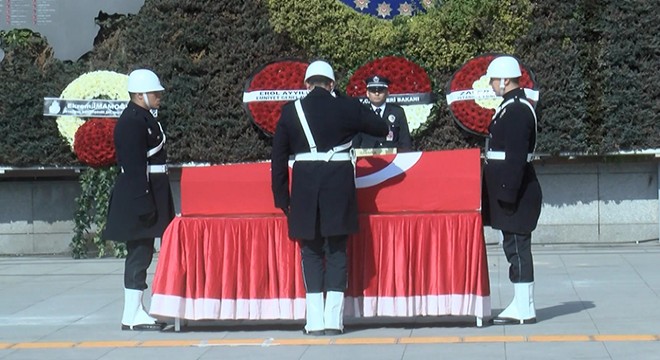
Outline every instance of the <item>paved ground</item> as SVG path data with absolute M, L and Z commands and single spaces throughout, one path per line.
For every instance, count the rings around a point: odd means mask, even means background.
M 122 281 L 123 261 L 114 259 L 73 260 L 65 257 L 0 257 L 0 360 L 36 359 L 228 359 L 413 359 L 660 359 L 660 245 L 655 242 L 639 245 L 613 246 L 538 246 L 534 248 L 536 268 L 536 301 L 539 323 L 533 325 L 474 328 L 472 318 L 451 318 L 383 319 L 347 324 L 347 334 L 337 337 L 312 338 L 301 335 L 301 322 L 274 323 L 212 322 L 190 324 L 183 332 L 128 332 L 119 330 L 123 300 Z M 507 280 L 507 264 L 498 246 L 488 246 L 492 304 L 495 313 L 507 305 L 512 295 L 512 287 Z

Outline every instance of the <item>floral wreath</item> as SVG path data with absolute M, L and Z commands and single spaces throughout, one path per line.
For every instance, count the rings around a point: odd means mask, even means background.
M 110 166 L 116 164 L 116 153 L 113 136 L 114 131 L 117 121 L 111 118 L 93 118 L 84 122 L 78 129 L 75 134 L 74 147 L 74 152 L 79 160 L 83 163 L 96 168 Z
M 411 134 L 422 127 L 428 120 L 434 105 L 434 99 L 432 95 L 432 84 L 427 72 L 419 65 L 401 56 L 386 56 L 374 60 L 357 69 L 350 78 L 346 88 L 346 95 L 366 99 L 366 88 L 365 79 L 375 74 L 390 79 L 388 103 L 394 103 L 402 106 L 406 116 Z
M 127 89 L 128 75 L 102 70 L 83 74 L 70 83 L 61 93 L 60 98 L 65 99 L 87 100 L 92 99 L 125 100 L 129 102 L 130 98 Z M 78 129 L 85 121 L 80 118 L 72 116 L 61 116 L 56 119 L 59 132 L 67 141 L 73 150 L 75 134 Z
M 446 98 L 451 112 L 458 125 L 468 132 L 482 136 L 488 135 L 488 128 L 496 108 L 502 103 L 502 97 L 496 95 L 490 85 L 490 80 L 486 75 L 487 68 L 491 61 L 502 54 L 489 53 L 477 56 L 469 60 L 458 70 L 452 76 L 446 87 Z M 519 61 L 522 75 L 519 82 L 520 87 L 524 89 L 529 101 L 535 106 L 539 98 L 539 94 L 535 79 L 534 74 Z
M 287 60 L 280 60 L 269 63 L 257 69 L 247 80 L 244 88 L 243 103 L 246 111 L 253 122 L 266 134 L 273 135 L 281 113 L 281 108 L 286 102 L 303 97 L 307 94 L 304 84 L 304 74 L 309 64 L 303 60 L 291 59 Z

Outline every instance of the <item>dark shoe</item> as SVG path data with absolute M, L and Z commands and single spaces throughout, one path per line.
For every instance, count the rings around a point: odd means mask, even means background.
M 325 329 L 325 335 L 332 336 L 342 335 L 343 334 L 343 330 L 337 329 Z
M 121 328 L 122 330 L 143 331 L 160 331 L 167 325 L 164 323 L 154 323 L 152 324 L 144 324 L 130 325 L 126 325 L 122 324 Z
M 313 336 L 321 336 L 325 335 L 325 331 L 323 330 L 308 331 L 305 329 L 302 330 L 304 335 Z
M 496 317 L 490 320 L 490 322 L 494 325 L 514 325 L 529 324 L 533 324 L 537 322 L 536 318 L 526 319 L 522 320 L 524 319 L 504 318 Z

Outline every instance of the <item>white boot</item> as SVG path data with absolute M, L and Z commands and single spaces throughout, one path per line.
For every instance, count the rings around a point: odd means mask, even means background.
M 514 297 L 512 301 L 506 309 L 500 313 L 497 317 L 493 319 L 493 323 L 498 325 L 515 324 L 528 324 L 536 322 L 536 314 L 535 310 L 533 288 L 534 290 L 534 282 L 529 283 L 514 283 Z
M 159 321 L 155 318 L 150 316 L 146 310 L 144 304 L 144 292 L 139 290 L 140 306 L 136 314 L 135 320 L 140 323 L 149 323 L 151 322 L 156 323 Z
M 328 291 L 326 297 L 324 316 L 325 330 L 326 335 L 337 335 L 343 333 L 343 321 L 344 299 L 344 293 L 336 291 Z
M 519 314 L 521 320 L 526 321 L 523 323 L 531 323 L 536 322 L 536 316 L 534 300 L 534 283 L 533 282 L 529 283 L 516 284 L 519 288 L 522 295 L 518 297 L 519 307 Z
M 149 316 L 144 309 L 142 304 L 143 290 L 125 289 L 125 296 L 122 320 L 122 330 L 162 330 L 162 324 L 157 323 L 156 319 Z
M 324 304 L 323 293 L 308 293 L 306 296 L 306 318 L 305 333 L 311 335 L 322 335 L 325 329 L 324 322 Z

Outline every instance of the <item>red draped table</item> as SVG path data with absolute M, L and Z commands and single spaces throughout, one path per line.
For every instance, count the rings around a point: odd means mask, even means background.
M 490 294 L 487 264 L 480 213 L 479 150 L 461 150 L 424 153 L 411 153 L 360 159 L 357 168 L 358 199 L 360 206 L 360 232 L 351 236 L 348 252 L 349 261 L 345 311 L 345 317 L 469 315 L 475 316 L 479 326 L 482 318 L 490 315 Z M 182 177 L 182 216 L 174 219 L 164 234 L 153 286 L 150 314 L 178 319 L 305 319 L 305 293 L 298 242 L 288 238 L 286 218 L 273 208 L 269 180 L 269 163 L 254 163 L 183 169 Z

